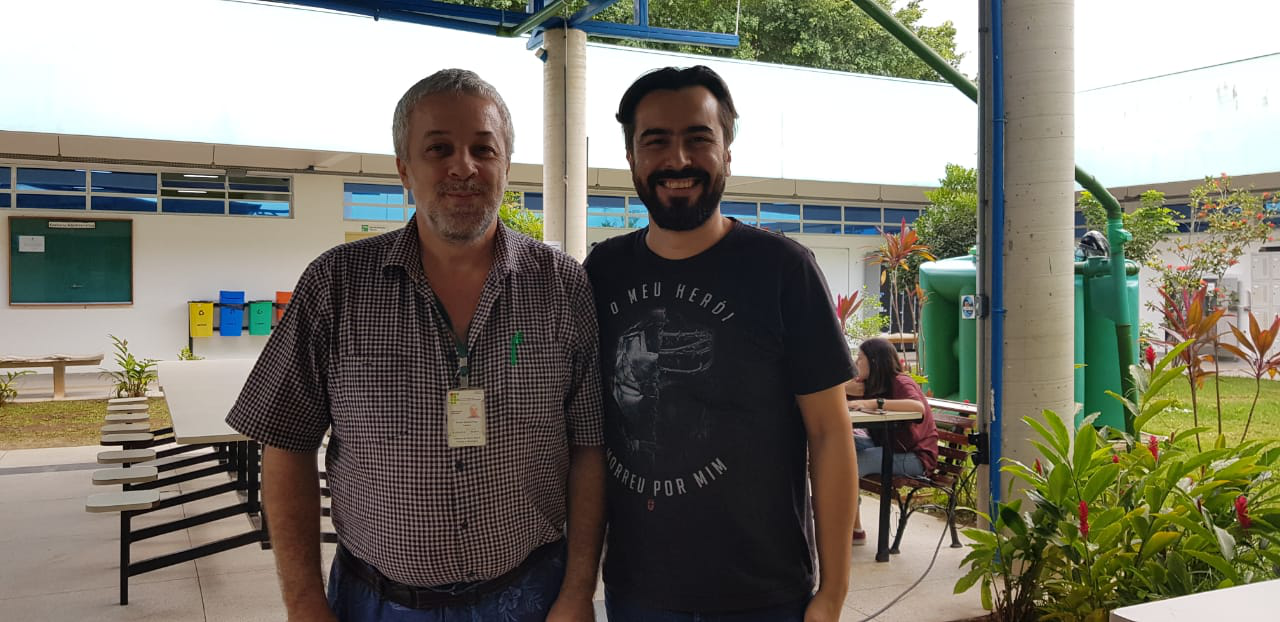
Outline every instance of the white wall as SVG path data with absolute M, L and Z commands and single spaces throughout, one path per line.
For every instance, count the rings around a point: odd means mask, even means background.
M 133 353 L 144 358 L 173 359 L 187 343 L 187 300 L 216 298 L 220 289 L 245 291 L 247 300 L 273 299 L 276 290 L 291 290 L 310 259 L 343 240 L 342 179 L 336 176 L 294 175 L 294 219 L 251 217 L 109 213 L 111 218 L 126 217 L 133 219 L 134 305 L 118 307 L 0 307 L 0 351 L 10 355 L 87 354 L 101 352 L 108 355 L 103 365 L 111 363 L 109 333 L 127 339 Z M 267 338 L 245 336 L 239 337 L 215 337 L 197 340 L 195 353 L 213 358 L 255 356 Z M 68 217 L 66 210 L 5 210 L 0 215 Z M 0 254 L 0 273 L 8 280 L 8 252 Z M 94 217 L 93 212 L 77 212 L 74 216 Z

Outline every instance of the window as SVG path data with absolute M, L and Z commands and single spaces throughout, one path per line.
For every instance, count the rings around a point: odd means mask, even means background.
M 401 185 L 349 182 L 344 184 L 344 220 L 361 220 L 403 222 L 407 220 L 406 206 L 408 202 L 406 190 Z
M 14 187 L 17 192 L 14 204 L 17 208 L 38 209 L 64 209 L 85 210 L 87 205 L 85 193 L 87 173 L 84 169 L 59 169 L 24 167 L 18 167 L 16 171 Z
M 587 209 L 587 227 L 623 228 L 627 227 L 627 202 L 625 197 L 596 195 L 589 195 Z
M 524 207 L 529 210 L 541 214 L 543 207 L 543 197 L 542 193 L 524 192 Z
M 261 176 L 244 176 L 220 174 L 163 172 L 160 176 L 161 212 L 169 213 L 272 217 L 291 217 L 291 179 L 287 177 Z
M 869 223 L 882 223 L 880 207 L 844 207 L 844 218 L 846 222 Z
M 841 208 L 837 206 L 811 205 L 803 205 L 803 219 L 806 221 L 819 221 L 840 222 L 841 218 Z
M 0 208 L 6 208 L 11 207 L 11 191 L 13 183 L 12 181 L 13 169 L 9 167 L 0 167 Z
M 726 201 L 721 203 L 721 209 L 722 215 L 735 218 L 746 224 L 755 225 L 759 222 L 757 211 L 758 205 L 753 202 L 736 202 Z
M 919 216 L 920 212 L 916 209 L 906 209 L 884 208 L 884 222 L 887 224 L 898 225 L 899 230 L 903 221 L 909 224 L 913 223 Z

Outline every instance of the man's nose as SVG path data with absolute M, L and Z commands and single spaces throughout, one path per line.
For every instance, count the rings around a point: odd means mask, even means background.
M 476 174 L 477 168 L 477 162 L 467 150 L 459 150 L 455 154 L 449 161 L 449 173 L 451 177 L 463 179 L 468 179 Z

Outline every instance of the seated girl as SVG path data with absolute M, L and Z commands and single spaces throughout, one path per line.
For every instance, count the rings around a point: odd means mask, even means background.
M 880 337 L 861 342 L 855 360 L 855 378 L 846 384 L 846 393 L 850 398 L 848 403 L 852 410 L 874 411 L 915 412 L 923 413 L 922 420 L 905 425 L 895 425 L 892 441 L 892 471 L 895 476 L 925 476 L 935 468 L 938 452 L 938 437 L 931 410 L 920 387 L 903 369 L 897 352 L 890 342 Z M 855 442 L 859 476 L 878 475 L 881 470 L 881 461 L 885 448 L 878 444 L 879 438 L 860 433 L 855 435 Z M 860 512 L 855 512 L 853 545 L 866 544 L 866 536 L 861 527 Z

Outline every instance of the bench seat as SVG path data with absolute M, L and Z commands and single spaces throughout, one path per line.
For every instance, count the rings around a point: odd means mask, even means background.
M 147 466 L 136 466 L 129 468 L 118 468 L 97 470 L 93 474 L 93 485 L 112 485 L 134 483 L 148 482 L 156 480 L 158 476 L 158 468 Z
M 86 511 L 92 513 L 108 513 L 126 511 L 150 509 L 160 498 L 159 490 L 140 490 L 138 491 L 124 491 L 97 493 L 88 496 L 86 502 Z

